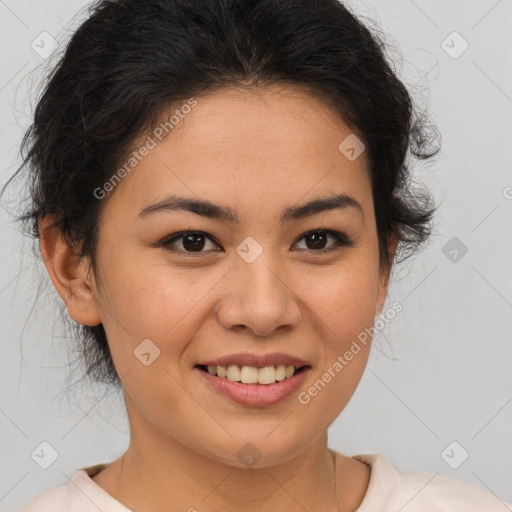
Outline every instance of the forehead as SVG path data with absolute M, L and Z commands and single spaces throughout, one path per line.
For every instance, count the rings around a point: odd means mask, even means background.
M 371 191 L 365 151 L 356 159 L 346 157 L 344 140 L 351 141 L 355 134 L 327 104 L 304 91 L 279 85 L 266 88 L 251 89 L 229 88 L 195 98 L 195 107 L 181 109 L 178 104 L 163 115 L 160 131 L 147 132 L 134 147 L 135 152 L 142 145 L 151 146 L 117 186 L 112 198 L 113 205 L 140 207 L 171 193 L 226 203 L 226 197 L 235 198 L 238 203 L 247 203 L 248 208 L 298 202 L 312 196 L 333 192 L 350 194 L 367 195 Z M 162 129 L 172 119 L 173 128 L 169 135 L 160 140 Z

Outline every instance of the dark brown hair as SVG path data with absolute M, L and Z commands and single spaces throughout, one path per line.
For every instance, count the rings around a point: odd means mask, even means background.
M 171 105 L 227 86 L 254 87 L 280 83 L 303 87 L 333 108 L 365 143 L 370 168 L 381 257 L 387 259 L 387 239 L 393 235 L 400 241 L 396 260 L 410 255 L 429 237 L 433 210 L 430 194 L 412 189 L 410 169 L 406 159 L 408 151 L 418 159 L 429 159 L 439 151 L 437 130 L 429 122 L 425 114 L 416 112 L 407 89 L 394 73 L 386 58 L 384 42 L 338 0 L 102 0 L 91 4 L 88 18 L 73 34 L 58 65 L 51 72 L 35 109 L 34 120 L 22 142 L 23 163 L 18 171 L 27 169 L 31 200 L 30 207 L 19 219 L 33 237 L 39 237 L 38 222 L 45 214 L 54 214 L 70 245 L 79 249 L 83 257 L 90 257 L 94 269 L 99 214 L 103 204 L 92 192 L 110 179 L 137 139 L 154 128 Z M 119 385 L 119 379 L 112 361 L 103 325 L 76 327 L 87 372 L 93 379 Z

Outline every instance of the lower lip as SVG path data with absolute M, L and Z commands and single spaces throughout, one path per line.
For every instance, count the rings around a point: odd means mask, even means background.
M 196 367 L 195 369 L 212 385 L 214 389 L 235 401 L 243 405 L 259 407 L 273 405 L 283 400 L 291 395 L 301 384 L 305 378 L 310 368 L 305 368 L 297 374 L 291 377 L 275 383 L 267 385 L 259 384 L 246 384 L 231 381 L 225 378 L 221 378 L 213 375 Z

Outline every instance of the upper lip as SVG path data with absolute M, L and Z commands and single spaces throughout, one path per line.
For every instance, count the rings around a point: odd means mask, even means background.
M 297 357 L 289 354 L 278 352 L 261 355 L 246 353 L 233 354 L 205 361 L 200 362 L 199 365 L 212 366 L 227 366 L 231 365 L 248 366 L 262 367 L 281 364 L 288 365 L 292 365 L 297 367 L 310 366 L 308 362 Z

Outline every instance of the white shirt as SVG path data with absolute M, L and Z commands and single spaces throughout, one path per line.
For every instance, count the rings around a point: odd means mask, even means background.
M 399 471 L 385 458 L 377 454 L 353 455 L 353 457 L 371 466 L 371 474 L 367 492 L 357 512 L 512 512 L 512 506 L 494 495 L 466 483 L 426 473 Z M 20 508 L 17 512 L 98 512 L 132 512 L 116 500 L 90 478 L 106 467 L 109 463 L 104 463 L 79 469 L 67 484 L 47 491 L 37 496 Z

